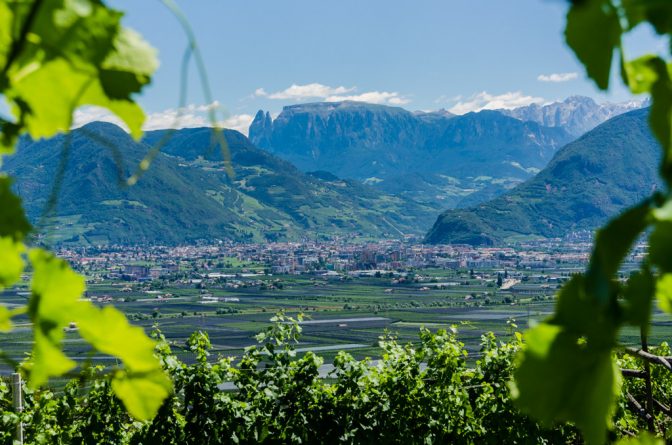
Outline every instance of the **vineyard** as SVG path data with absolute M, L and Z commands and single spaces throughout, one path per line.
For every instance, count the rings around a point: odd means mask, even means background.
M 209 356 L 210 344 L 207 333 L 196 331 L 185 345 L 169 344 L 158 330 L 152 334 L 158 340 L 157 351 L 163 366 L 175 383 L 175 393 L 166 400 L 153 420 L 140 422 L 130 417 L 103 376 L 107 370 L 99 366 L 91 366 L 59 390 L 23 388 L 24 410 L 13 410 L 11 385 L 7 380 L 0 383 L 2 443 L 11 444 L 17 427 L 22 424 L 25 443 L 173 444 L 260 443 L 368 443 L 374 441 L 389 443 L 518 443 L 541 444 L 576 443 L 579 439 L 578 431 L 570 425 L 543 426 L 516 410 L 511 399 L 509 388 L 516 356 L 523 344 L 519 332 L 503 340 L 490 333 L 482 335 L 479 358 L 474 361 L 458 338 L 456 330 L 420 331 L 416 345 L 400 343 L 390 334 L 379 339 L 383 354 L 381 360 L 356 360 L 342 351 L 333 360 L 334 367 L 325 380 L 318 373 L 324 359 L 312 353 L 297 354 L 294 347 L 302 332 L 298 321 L 280 313 L 273 318 L 271 327 L 257 335 L 258 345 L 247 350 L 240 360 Z M 658 430 L 667 431 L 672 425 L 669 396 L 672 383 L 669 358 L 653 358 L 653 353 L 666 357 L 672 353 L 664 343 L 646 355 L 633 350 L 619 358 L 618 363 L 627 379 L 617 405 L 611 439 L 628 438 L 654 422 Z M 659 409 L 653 418 L 645 410 L 647 393 L 645 369 L 650 360 L 660 364 L 652 370 L 652 394 Z M 171 349 L 186 348 L 193 358 L 191 365 L 178 360 Z

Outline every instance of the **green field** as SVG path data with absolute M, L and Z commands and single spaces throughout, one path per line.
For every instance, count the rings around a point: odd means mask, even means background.
M 549 284 L 549 277 L 558 276 L 552 270 L 544 273 L 518 272 L 518 277 L 526 281 L 519 293 L 499 290 L 495 284 L 496 271 L 481 271 L 472 276 L 466 271 L 435 269 L 415 271 L 417 280 L 397 284 L 392 276 L 368 277 L 338 277 L 334 279 L 308 275 L 264 275 L 261 266 L 231 260 L 220 271 L 227 277 L 139 282 L 103 279 L 97 271 L 88 269 L 88 297 L 100 304 L 112 304 L 124 312 L 133 322 L 149 331 L 157 326 L 179 351 L 190 334 L 198 330 L 207 331 L 213 344 L 213 360 L 217 355 L 240 356 L 245 348 L 255 344 L 255 335 L 266 327 L 274 313 L 281 310 L 292 316 L 304 314 L 303 335 L 296 347 L 300 353 L 311 350 L 325 357 L 327 363 L 342 348 L 358 358 L 379 356 L 378 341 L 383 334 L 393 335 L 405 342 L 417 342 L 419 329 L 456 329 L 473 359 L 478 357 L 481 335 L 491 330 L 503 339 L 552 313 L 557 283 Z M 10 334 L 0 334 L 1 350 L 13 360 L 20 361 L 32 344 L 32 333 L 27 320 Z M 106 363 L 108 358 L 90 351 L 74 329 L 65 334 L 65 350 L 75 359 Z M 650 342 L 664 341 L 670 335 L 670 322 L 662 315 L 655 315 Z M 3 302 L 11 306 L 26 304 L 25 285 L 4 293 Z M 623 343 L 636 344 L 639 340 L 639 332 L 625 328 L 622 334 Z M 190 360 L 188 352 L 178 352 L 183 359 Z M 188 266 L 198 269 L 203 263 L 195 262 Z

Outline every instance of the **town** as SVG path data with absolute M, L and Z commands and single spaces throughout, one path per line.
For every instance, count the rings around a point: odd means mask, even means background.
M 477 358 L 482 334 L 492 331 L 506 337 L 522 323 L 533 323 L 552 313 L 556 293 L 571 276 L 585 269 L 590 255 L 591 240 L 563 239 L 531 241 L 503 247 L 474 247 L 466 245 L 426 245 L 407 240 L 385 240 L 357 243 L 335 239 L 327 242 L 302 242 L 258 244 L 218 243 L 214 245 L 129 247 L 121 246 L 62 248 L 57 253 L 87 279 L 86 298 L 100 305 L 112 304 L 124 312 L 131 321 L 149 331 L 158 329 L 176 344 L 183 344 L 193 331 L 202 330 L 208 332 L 216 354 L 236 357 L 256 342 L 255 335 L 269 325 L 269 319 L 280 310 L 291 316 L 304 313 L 303 336 L 298 346 L 299 352 L 318 351 L 327 358 L 344 349 L 359 358 L 379 356 L 378 341 L 382 335 L 394 335 L 403 340 L 416 342 L 418 329 L 454 329 Z M 85 361 L 90 353 L 77 334 L 77 325 L 67 327 L 65 346 L 71 356 Z M 28 297 L 29 273 L 21 284 L 2 293 L 9 307 L 25 305 Z M 14 349 L 18 361 L 22 343 L 30 340 L 27 330 L 0 335 L 7 353 L 11 355 Z M 640 263 L 646 250 L 645 243 L 639 243 L 631 252 L 622 268 L 621 279 Z
M 409 269 L 436 268 L 449 269 L 532 269 L 569 268 L 577 271 L 587 264 L 591 245 L 589 241 L 571 243 L 557 239 L 537 242 L 531 242 L 509 247 L 474 247 L 467 245 L 427 245 L 410 243 L 397 240 L 388 240 L 358 244 L 335 241 L 323 242 L 249 244 L 223 243 L 216 245 L 169 247 L 86 247 L 61 249 L 57 255 L 86 270 L 106 270 L 109 278 L 121 278 L 131 280 L 148 280 L 178 272 L 183 264 L 198 264 L 203 272 L 231 268 L 233 264 L 250 264 L 263 265 L 267 274 L 308 274 L 319 275 L 331 272 L 350 275 L 369 274 L 373 271 L 403 271 Z M 643 245 L 634 250 L 630 260 L 635 261 L 643 254 Z

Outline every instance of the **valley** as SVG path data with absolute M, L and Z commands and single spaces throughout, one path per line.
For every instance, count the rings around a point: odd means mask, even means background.
M 99 305 L 112 305 L 124 312 L 131 321 L 149 332 L 157 328 L 174 344 L 178 357 L 190 363 L 194 358 L 183 346 L 189 336 L 197 330 L 207 331 L 213 346 L 212 355 L 240 357 L 246 348 L 256 344 L 255 335 L 269 325 L 269 319 L 280 310 L 291 316 L 302 313 L 307 317 L 302 323 L 303 333 L 296 347 L 299 355 L 312 351 L 325 358 L 323 376 L 327 376 L 331 362 L 338 351 L 344 350 L 359 359 L 380 357 L 379 338 L 387 332 L 403 342 L 417 342 L 419 329 L 454 329 L 469 352 L 471 362 L 479 357 L 481 335 L 490 331 L 503 339 L 552 313 L 558 288 L 587 264 L 590 243 L 586 241 L 567 242 L 553 240 L 522 244 L 514 248 L 431 247 L 394 241 L 360 244 L 335 242 L 313 243 L 238 244 L 183 247 L 125 248 L 96 249 L 86 248 L 60 250 L 59 255 L 69 261 L 88 280 L 86 298 Z M 32 339 L 25 318 L 19 318 L 11 335 L 0 334 L 4 352 L 14 360 L 21 360 L 20 352 Z M 74 324 L 66 330 L 65 351 L 79 363 L 92 359 Z M 11 307 L 25 304 L 28 276 L 24 282 L 2 294 L 3 301 Z M 661 341 L 672 333 L 662 314 L 654 317 L 652 340 Z M 645 251 L 645 245 L 636 247 L 623 265 L 622 276 L 638 266 Z M 621 339 L 627 344 L 637 344 L 637 333 L 625 330 Z M 105 364 L 108 358 L 97 353 L 93 360 Z

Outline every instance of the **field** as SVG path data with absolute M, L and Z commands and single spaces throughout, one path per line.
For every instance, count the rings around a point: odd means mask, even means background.
M 501 271 L 489 270 L 476 271 L 441 269 L 422 269 L 409 274 L 387 273 L 365 276 L 270 275 L 264 273 L 263 268 L 230 260 L 225 262 L 223 270 L 196 278 L 166 279 L 140 282 L 106 278 L 94 269 L 87 270 L 88 286 L 87 297 L 100 304 L 114 304 L 136 324 L 150 331 L 156 327 L 175 345 L 174 349 L 183 360 L 191 361 L 190 354 L 182 348 L 190 334 L 197 330 L 208 331 L 213 347 L 213 356 L 240 356 L 244 349 L 256 343 L 255 335 L 269 325 L 269 319 L 281 309 L 291 316 L 304 313 L 302 337 L 296 347 L 298 352 L 315 351 L 329 363 L 338 350 L 345 350 L 357 358 L 379 357 L 378 341 L 382 335 L 392 335 L 404 342 L 417 342 L 419 329 L 454 329 L 470 351 L 470 360 L 477 359 L 481 335 L 490 330 L 503 339 L 550 314 L 554 303 L 554 294 L 569 275 L 568 269 L 541 272 L 528 270 L 511 272 L 511 279 L 517 284 L 508 290 L 506 284 L 500 288 L 495 284 Z M 9 334 L 0 334 L 2 352 L 12 361 L 21 361 L 32 345 L 31 330 L 27 319 L 19 322 L 16 329 Z M 65 350 L 76 360 L 109 363 L 110 358 L 90 351 L 73 327 L 65 332 Z M 670 322 L 663 314 L 655 314 L 650 342 L 654 343 L 666 340 L 670 333 Z M 25 284 L 3 293 L 2 302 L 10 306 L 25 304 L 27 295 Z M 630 345 L 639 342 L 639 332 L 625 328 L 621 340 Z M 4 373 L 12 368 L 6 365 Z

